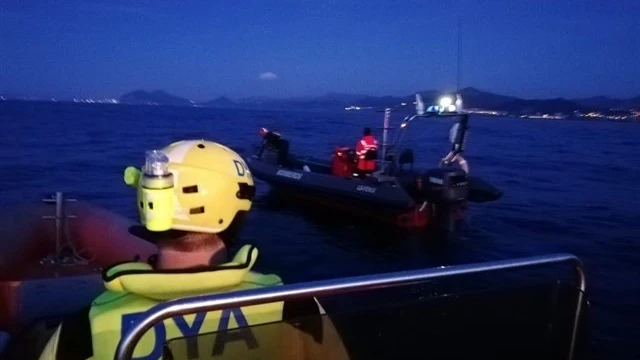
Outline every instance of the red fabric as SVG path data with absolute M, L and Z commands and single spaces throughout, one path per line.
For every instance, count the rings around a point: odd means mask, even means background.
M 332 174 L 338 176 L 343 177 L 347 177 L 352 175 L 354 170 L 355 165 L 352 158 L 350 158 L 349 151 L 353 149 L 346 147 L 338 148 L 334 151 L 332 165 Z
M 376 139 L 370 135 L 366 135 L 368 136 L 363 136 L 361 140 L 357 142 L 356 149 L 356 154 L 358 157 L 358 161 L 357 166 L 358 170 L 369 171 L 375 170 L 376 164 L 376 160 L 365 160 L 365 156 L 366 152 L 370 149 L 377 149 L 378 147 Z

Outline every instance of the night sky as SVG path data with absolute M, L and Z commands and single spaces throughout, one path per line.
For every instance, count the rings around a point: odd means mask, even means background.
M 473 86 L 483 90 L 529 98 L 554 97 L 582 97 L 600 95 L 627 97 L 640 95 L 640 0 L 526 0 L 380 1 L 326 0 L 252 1 L 245 0 L 205 1 L 136 1 L 110 0 L 100 1 L 0 0 L 0 93 L 38 96 L 110 98 L 137 89 L 161 89 L 199 102 L 223 95 L 235 98 L 254 95 L 277 97 L 320 95 L 327 92 L 340 92 L 377 95 L 403 95 L 430 89 L 451 90 L 456 86 L 457 22 L 461 21 L 461 87 Z

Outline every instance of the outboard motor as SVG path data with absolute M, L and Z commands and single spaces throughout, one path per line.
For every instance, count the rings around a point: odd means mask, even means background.
M 432 202 L 438 204 L 451 204 L 464 201 L 467 199 L 469 192 L 469 184 L 467 175 L 465 171 L 458 168 L 449 167 L 447 168 L 436 168 L 425 171 L 422 176 L 427 198 Z
M 413 172 L 414 159 L 414 155 L 413 150 L 409 149 L 405 149 L 405 150 L 401 152 L 398 158 L 398 173 L 402 175 L 405 171 L 404 165 L 408 164 L 409 170 L 411 172 Z
M 430 169 L 424 172 L 421 177 L 423 186 L 422 194 L 427 201 L 432 204 L 434 224 L 437 224 L 438 230 L 443 230 L 449 233 L 454 232 L 456 223 L 464 210 L 469 193 L 469 184 L 468 177 L 465 171 L 458 168 L 447 167 Z

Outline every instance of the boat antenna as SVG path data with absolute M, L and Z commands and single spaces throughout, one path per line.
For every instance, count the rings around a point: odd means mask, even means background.
M 458 10 L 457 23 L 457 49 L 456 58 L 457 66 L 456 73 L 457 71 L 456 78 L 456 86 L 455 103 L 456 111 L 460 113 L 463 109 L 462 97 L 460 93 L 461 87 L 460 78 L 461 80 L 461 64 L 460 51 L 461 45 L 460 47 L 461 39 L 461 23 L 460 16 Z
M 456 85 L 456 91 L 460 91 L 460 73 L 461 69 L 460 50 L 460 18 L 458 15 L 457 24 L 457 51 L 456 58 L 457 64 Z

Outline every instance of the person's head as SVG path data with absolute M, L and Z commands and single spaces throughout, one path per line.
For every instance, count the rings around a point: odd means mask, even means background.
M 363 136 L 370 136 L 371 134 L 371 129 L 369 127 L 365 127 L 363 131 Z
M 193 252 L 203 252 L 224 249 L 232 244 L 242 226 L 246 213 L 250 210 L 255 190 L 252 177 L 245 162 L 237 153 L 225 146 L 214 142 L 199 140 L 186 140 L 171 144 L 160 151 L 160 159 L 164 155 L 167 170 L 173 176 L 173 187 L 168 195 L 172 201 L 161 203 L 156 194 L 150 197 L 143 187 L 144 169 L 135 176 L 131 174 L 132 170 L 128 167 L 129 177 L 125 171 L 125 182 L 137 188 L 137 205 L 142 223 L 148 228 L 143 231 L 158 245 L 161 252 L 167 250 L 186 253 Z M 159 214 L 164 214 L 167 218 L 168 223 L 164 229 L 150 229 L 150 220 Z

